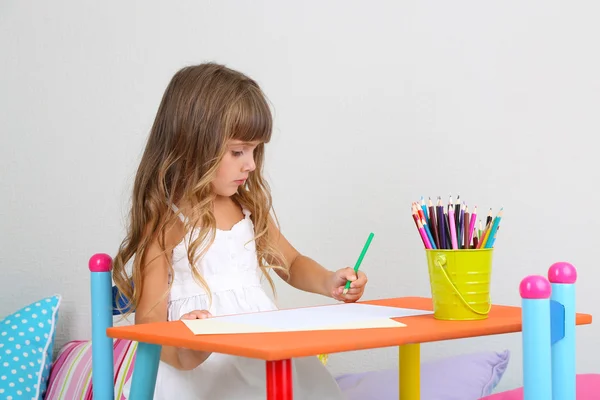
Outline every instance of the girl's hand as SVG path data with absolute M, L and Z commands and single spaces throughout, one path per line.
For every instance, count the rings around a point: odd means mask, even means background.
M 178 347 L 177 352 L 180 368 L 183 370 L 193 370 L 203 363 L 211 354 L 210 352 L 198 351 Z M 190 320 L 211 318 L 212 316 L 210 312 L 206 310 L 195 310 L 181 316 L 180 320 Z
M 348 303 L 358 301 L 362 296 L 364 292 L 365 286 L 368 280 L 365 274 L 359 270 L 358 277 L 352 268 L 346 267 L 335 272 L 331 277 L 331 281 L 330 286 L 331 290 L 331 294 L 334 299 Z M 347 280 L 351 281 L 350 289 L 345 295 L 343 293 Z
M 190 320 L 211 318 L 212 316 L 210 312 L 206 310 L 195 310 L 190 312 L 183 315 L 182 315 L 181 319 Z

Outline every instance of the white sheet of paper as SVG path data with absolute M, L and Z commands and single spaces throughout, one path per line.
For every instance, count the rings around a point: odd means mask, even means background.
M 254 313 L 226 316 L 200 320 L 187 320 L 183 322 L 195 335 L 206 334 L 221 334 L 299 331 L 345 329 L 360 329 L 394 327 L 404 327 L 404 324 L 394 321 L 391 318 L 430 314 L 433 312 L 429 311 L 353 303 L 342 304 Z
M 280 329 L 263 326 L 250 325 L 246 324 L 225 322 L 219 321 L 220 318 L 210 318 L 202 320 L 185 320 L 184 322 L 195 335 L 235 334 L 244 333 L 260 333 L 275 332 L 298 331 L 329 330 L 365 329 L 374 328 L 381 328 L 404 327 L 405 325 L 392 319 L 384 318 L 354 322 L 350 322 L 345 324 L 328 325 L 309 327 L 301 327 L 297 329 Z

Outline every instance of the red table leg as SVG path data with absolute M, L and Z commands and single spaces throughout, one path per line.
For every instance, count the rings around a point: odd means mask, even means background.
M 267 400 L 293 400 L 292 368 L 292 359 L 285 359 L 287 360 L 266 361 L 267 398 Z

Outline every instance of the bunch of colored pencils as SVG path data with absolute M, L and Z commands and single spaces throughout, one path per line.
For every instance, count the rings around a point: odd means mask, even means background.
M 478 229 L 476 229 L 477 211 L 477 205 L 471 213 L 468 207 L 464 202 L 460 203 L 460 195 L 454 204 L 450 195 L 448 206 L 444 206 L 440 196 L 438 196 L 436 206 L 429 197 L 427 206 L 422 196 L 419 203 L 413 201 L 412 208 L 412 216 L 426 249 L 470 249 L 493 248 L 502 216 L 503 209 L 501 208 L 496 217 L 492 219 L 492 209 L 489 210 L 484 227 L 481 220 L 478 221 Z

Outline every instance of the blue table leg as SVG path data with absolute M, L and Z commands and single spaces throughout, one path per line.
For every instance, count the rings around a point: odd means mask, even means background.
M 139 342 L 136 353 L 135 363 L 133 373 L 130 400 L 149 400 L 153 399 L 161 351 L 162 346 Z

